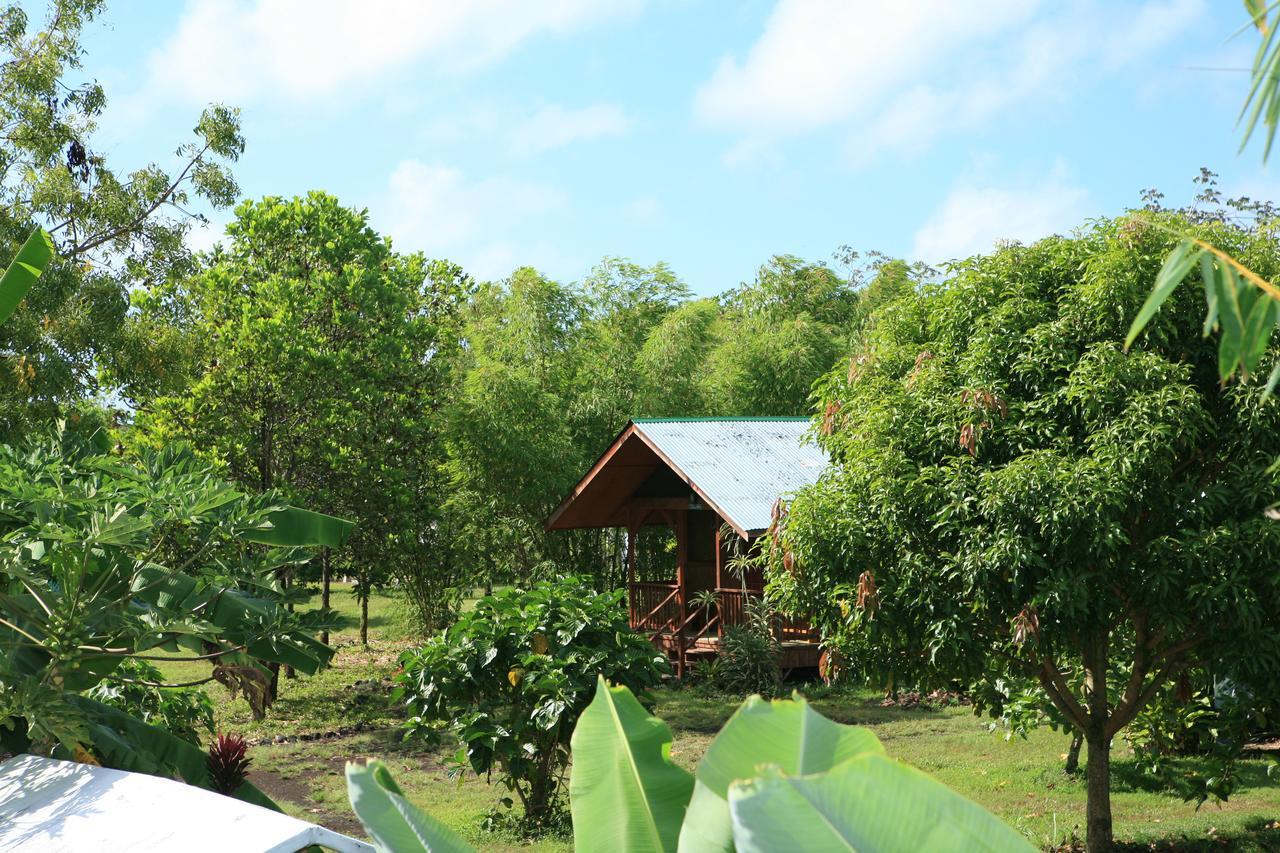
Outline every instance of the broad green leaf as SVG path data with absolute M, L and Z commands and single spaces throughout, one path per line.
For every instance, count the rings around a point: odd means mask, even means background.
M 574 827 L 575 849 L 579 853 L 627 853 L 631 851 L 674 851 L 693 787 L 693 776 L 670 761 L 671 732 L 665 723 L 649 715 L 626 687 L 610 687 L 600 675 L 594 699 L 580 717 L 571 739 L 573 763 L 570 781 L 570 801 Z
M 798 696 L 792 700 L 765 701 L 756 695 L 746 700 L 713 741 L 696 770 L 697 783 L 680 838 L 680 851 L 733 850 L 733 842 L 728 800 L 729 788 L 734 781 L 754 777 L 761 765 L 774 765 L 787 774 L 809 774 L 825 771 L 852 757 L 865 754 L 883 754 L 884 748 L 870 730 L 834 722 L 813 710 L 805 700 Z
M 346 774 L 349 797 L 353 810 L 378 848 L 389 853 L 474 853 L 474 849 L 448 828 L 407 801 L 382 762 L 371 760 L 363 767 L 353 762 L 346 763 Z
M 772 767 L 757 777 L 732 784 L 729 799 L 736 849 L 741 853 L 787 850 L 858 851 L 862 853 L 911 853 L 928 850 L 932 853 L 977 853 L 981 851 L 1034 851 L 1024 837 L 982 808 L 915 769 L 876 753 L 854 757 L 824 773 L 794 777 Z
M 1244 333 L 1245 316 L 1242 311 L 1239 286 L 1234 271 L 1227 265 L 1220 268 L 1216 280 L 1219 296 L 1219 316 L 1222 335 L 1219 346 L 1219 375 L 1224 380 L 1232 375 L 1241 359 Z
M 287 507 L 270 514 L 268 518 L 270 525 L 243 534 L 242 538 L 255 543 L 285 547 L 300 546 L 321 546 L 336 547 L 345 544 L 354 526 L 355 522 L 295 507 Z
M 6 322 L 55 255 L 51 238 L 43 229 L 37 228 L 28 237 L 0 280 L 0 323 Z
M 1275 324 L 1277 306 L 1274 300 L 1264 295 L 1256 298 L 1247 318 L 1242 346 L 1242 360 L 1245 373 L 1252 374 L 1261 360 L 1270 341 Z
M 1207 310 L 1203 328 L 1203 336 L 1208 337 L 1218 322 L 1218 289 L 1216 285 L 1217 272 L 1215 268 L 1215 259 L 1211 252 L 1203 252 L 1200 257 L 1201 276 L 1205 293 Z
M 1183 240 L 1167 257 L 1157 277 L 1154 287 L 1132 323 L 1125 342 L 1126 349 L 1130 346 L 1176 288 L 1186 277 L 1202 252 L 1190 240 Z

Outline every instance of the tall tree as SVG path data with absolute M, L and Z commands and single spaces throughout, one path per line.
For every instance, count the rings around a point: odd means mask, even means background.
M 128 314 L 128 287 L 191 269 L 191 254 L 183 240 L 193 217 L 187 212 L 197 200 L 219 208 L 232 202 L 239 191 L 225 164 L 238 158 L 244 145 L 235 111 L 215 104 L 196 121 L 193 140 L 180 145 L 170 165 L 150 164 L 125 175 L 117 175 L 94 144 L 94 130 L 107 105 L 101 85 L 83 80 L 81 30 L 103 10 L 103 0 L 53 0 L 41 28 L 34 29 L 23 6 L 14 4 L 0 12 L 0 148 L 0 253 L 10 257 L 34 225 L 42 225 L 53 235 L 59 257 L 13 319 L 0 328 L 0 438 L 17 434 L 34 421 L 51 418 L 98 392 L 114 389 L 127 397 L 142 393 L 164 377 L 166 336 L 156 340 L 136 333 Z
M 787 607 L 812 613 L 833 644 L 885 682 L 960 685 L 984 701 L 999 701 L 992 683 L 1004 677 L 1029 677 L 1087 744 L 1088 848 L 1096 852 L 1111 848 L 1110 743 L 1158 691 L 1189 668 L 1208 664 L 1239 683 L 1269 684 L 1280 678 L 1280 527 L 1263 516 L 1280 480 L 1270 466 L 1280 449 L 1280 406 L 1262 402 L 1255 387 L 1219 384 L 1216 347 L 1200 335 L 1196 293 L 1175 292 L 1132 352 L 1122 350 L 1125 331 L 1172 241 L 1165 230 L 1125 218 L 1091 225 L 1076 238 L 1052 238 L 967 261 L 944 283 L 904 295 L 876 317 L 859 352 L 823 382 L 823 444 L 836 464 L 818 484 L 797 494 L 781 527 L 771 587 Z M 1269 231 L 1193 222 L 1166 213 L 1164 227 L 1190 231 L 1273 275 L 1279 245 Z
M 430 565 L 407 565 L 433 537 L 437 492 L 439 403 L 452 353 L 459 345 L 455 315 L 469 284 L 456 267 L 394 253 L 389 241 L 370 229 L 365 212 L 345 208 L 331 195 L 313 193 L 290 201 L 273 197 L 241 204 L 227 229 L 228 243 L 215 249 L 199 274 L 155 287 L 140 301 L 145 316 L 165 325 L 177 324 L 192 343 L 191 383 L 179 393 L 158 398 L 142 408 L 137 419 L 140 439 L 153 444 L 183 438 L 224 464 L 233 480 L 258 490 L 278 489 L 307 505 L 359 521 L 348 553 L 332 555 L 356 576 L 363 613 L 361 635 L 367 637 L 367 594 L 391 570 L 431 571 Z
M 807 263 L 793 256 L 779 255 L 760 268 L 755 280 L 726 295 L 722 330 L 705 368 L 703 381 L 709 409 L 717 415 L 797 415 L 807 413 L 813 382 L 825 373 L 846 350 L 847 327 L 857 301 L 856 290 L 826 265 Z

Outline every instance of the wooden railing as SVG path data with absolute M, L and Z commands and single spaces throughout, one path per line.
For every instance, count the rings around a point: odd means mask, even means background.
M 630 623 L 633 629 L 647 633 L 664 632 L 673 632 L 682 621 L 679 601 L 680 589 L 675 583 L 637 583 L 630 584 L 629 605 Z
M 747 622 L 747 608 L 749 604 L 758 603 L 762 597 L 761 591 L 727 588 L 717 589 L 719 601 L 721 636 L 725 629 Z M 820 633 L 803 618 L 790 617 L 774 612 L 770 617 L 770 624 L 775 638 L 780 642 L 797 642 L 818 643 L 821 639 Z

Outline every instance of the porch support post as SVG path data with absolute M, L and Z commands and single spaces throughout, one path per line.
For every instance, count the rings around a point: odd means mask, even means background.
M 677 586 L 678 622 L 676 634 L 677 652 L 677 674 L 682 677 L 685 673 L 686 659 L 684 638 L 687 603 L 686 573 L 688 550 L 688 510 L 682 510 L 675 513 L 675 523 L 677 543 Z
M 724 623 L 723 602 L 720 591 L 723 587 L 723 544 L 721 538 L 721 532 L 722 524 L 717 523 L 715 527 L 714 536 L 715 589 L 717 608 L 717 614 L 719 618 L 716 628 L 717 636 L 723 638 L 724 632 Z
M 717 524 L 715 528 L 714 535 L 715 586 L 717 591 L 723 587 L 723 558 L 721 534 L 721 529 L 722 525 Z
M 629 508 L 627 515 L 628 526 L 627 531 L 627 579 L 628 599 L 630 618 L 630 627 L 635 628 L 642 615 L 637 612 L 636 595 L 636 554 L 638 538 L 638 522 L 636 517 L 637 513 Z

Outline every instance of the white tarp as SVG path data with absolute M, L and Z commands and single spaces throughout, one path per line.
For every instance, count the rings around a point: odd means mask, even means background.
M 371 845 L 307 822 L 204 789 L 153 776 L 22 754 L 0 764 L 0 851 L 21 850 L 25 853 L 77 853 L 88 851 L 182 851 L 186 853 L 236 851 L 248 853 L 290 853 L 314 844 L 344 853 L 374 853 Z

